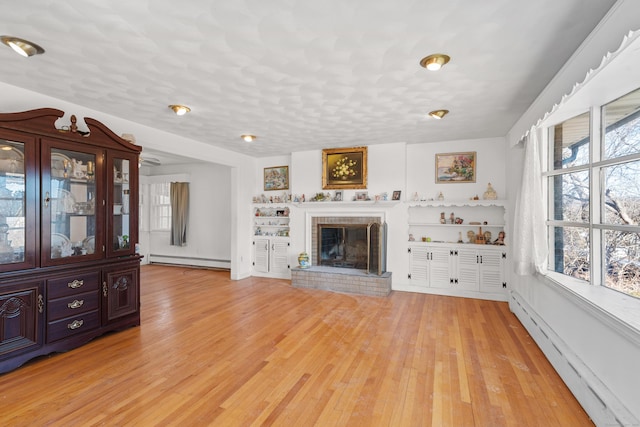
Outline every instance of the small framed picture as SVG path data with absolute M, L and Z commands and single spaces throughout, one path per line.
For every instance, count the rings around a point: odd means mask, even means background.
M 333 200 L 334 201 L 343 201 L 343 191 L 341 190 L 336 190 L 335 193 Z
M 289 187 L 289 175 L 288 166 L 279 166 L 273 167 L 264 168 L 264 191 L 279 190 L 287 190 Z
M 369 200 L 368 193 L 367 191 L 359 191 L 355 193 L 355 200 L 358 201 L 365 201 Z
M 392 200 L 400 200 L 401 195 L 401 191 L 399 190 L 395 190 L 397 191 L 393 191 L 392 198 Z
M 457 153 L 448 153 L 436 154 L 436 183 L 472 183 L 476 182 L 476 160 L 477 162 L 476 152 L 459 152 Z

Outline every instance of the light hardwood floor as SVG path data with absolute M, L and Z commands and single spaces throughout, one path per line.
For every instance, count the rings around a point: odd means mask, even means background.
M 107 335 L 75 350 L 42 358 L 0 377 L 0 426 L 162 426 L 248 426 L 252 425 L 305 426 L 590 426 L 591 421 L 505 303 L 398 292 L 385 298 L 350 295 L 292 288 L 287 280 L 255 278 L 232 282 L 227 272 L 160 266 L 142 267 L 142 326 Z

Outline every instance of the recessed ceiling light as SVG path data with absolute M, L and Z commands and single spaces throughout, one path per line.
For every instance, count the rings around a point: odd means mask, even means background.
M 191 111 L 192 110 L 188 107 L 183 105 L 169 105 L 169 109 L 170 108 L 179 116 L 185 115 L 187 113 Z
M 4 44 L 10 47 L 17 53 L 24 57 L 28 57 L 33 56 L 38 54 L 42 54 L 45 52 L 43 48 L 32 42 L 22 39 L 15 37 L 3 35 L 4 36 L 0 36 L 0 40 Z
M 443 109 L 441 110 L 436 110 L 429 112 L 429 116 L 430 116 L 435 119 L 442 119 L 445 115 L 449 113 L 449 110 L 445 110 Z
M 258 138 L 255 135 L 245 134 L 244 134 L 240 137 L 246 142 L 252 142 Z
M 428 70 L 435 71 L 439 70 L 446 64 L 450 61 L 450 56 L 443 54 L 433 54 L 424 58 L 420 61 L 420 65 Z

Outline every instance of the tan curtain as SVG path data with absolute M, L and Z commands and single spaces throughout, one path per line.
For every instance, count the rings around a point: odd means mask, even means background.
M 186 246 L 186 240 L 189 211 L 189 183 L 183 182 L 171 182 L 170 189 L 170 194 L 171 212 L 172 216 L 171 221 L 171 232 L 170 245 L 177 246 Z

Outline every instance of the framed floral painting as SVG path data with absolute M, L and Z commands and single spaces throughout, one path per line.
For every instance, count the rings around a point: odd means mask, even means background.
M 476 152 L 459 152 L 457 153 L 450 153 L 436 154 L 436 183 L 472 183 L 476 182 Z
M 264 168 L 264 191 L 277 190 L 287 190 L 289 187 L 289 175 L 288 166 L 279 166 L 275 167 L 270 167 Z
M 351 148 L 323 149 L 322 158 L 322 189 L 367 189 L 367 147 L 354 147 Z

